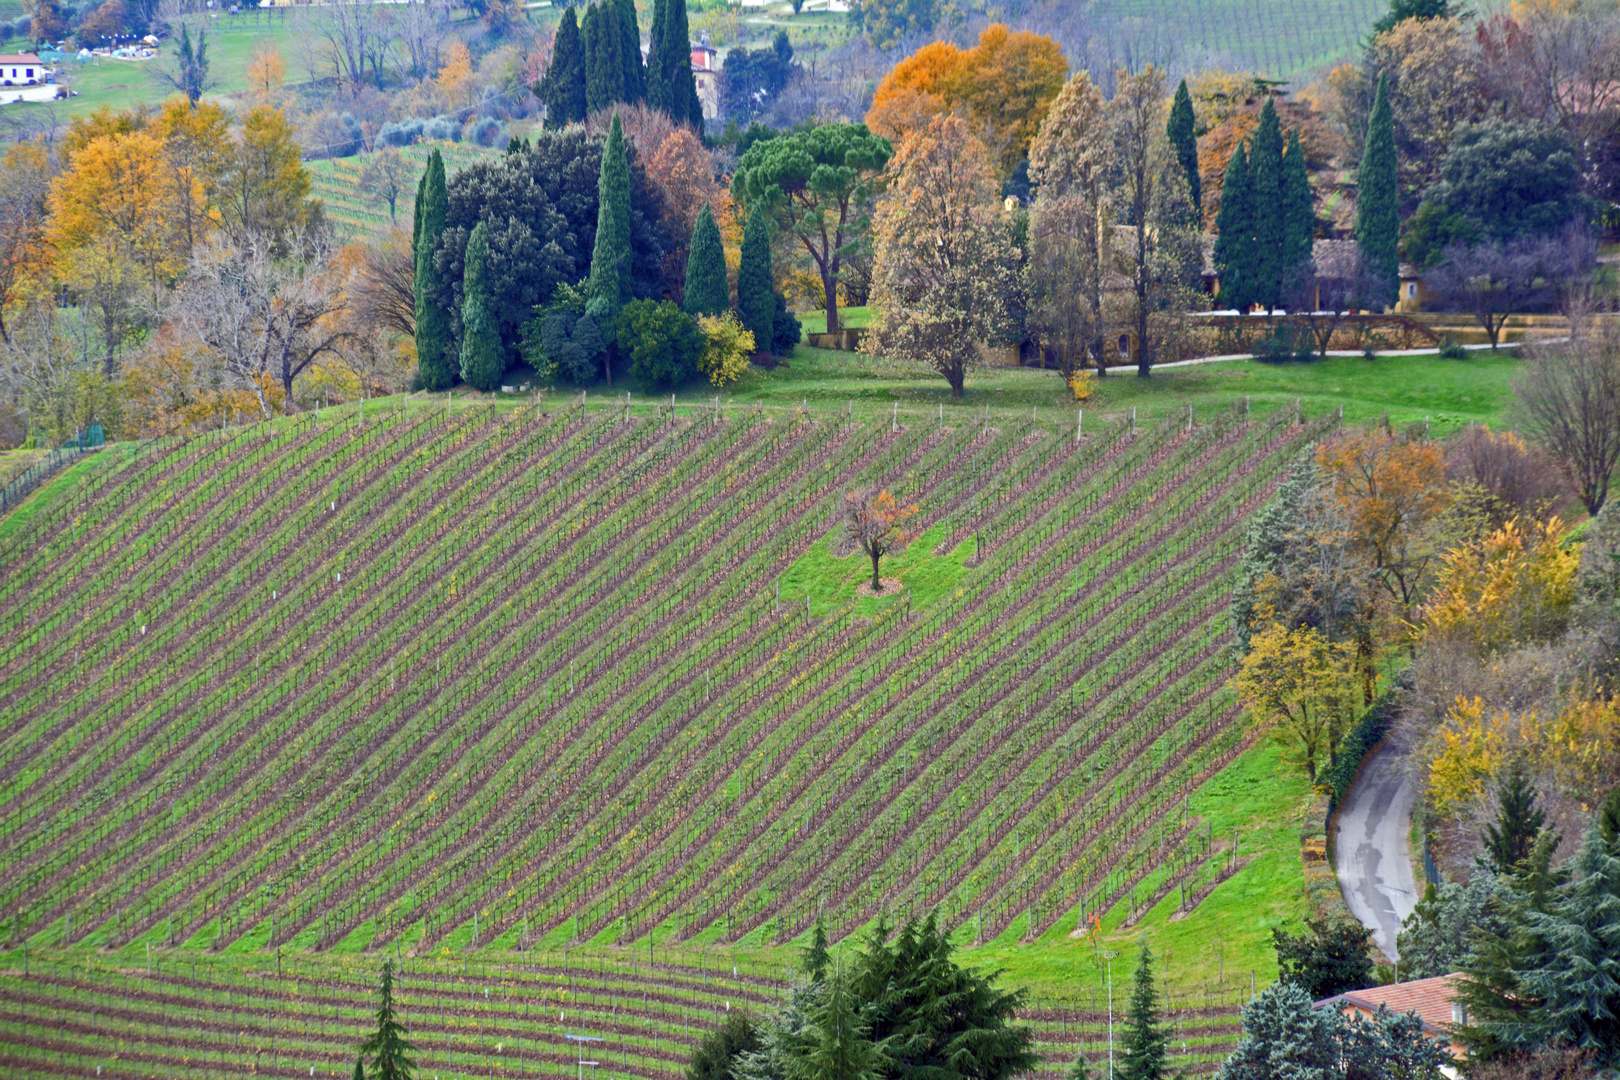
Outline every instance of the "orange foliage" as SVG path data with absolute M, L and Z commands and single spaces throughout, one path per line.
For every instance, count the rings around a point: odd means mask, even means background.
M 1225 173 L 1238 146 L 1248 140 L 1257 126 L 1265 100 L 1257 99 L 1228 110 L 1223 120 L 1198 139 L 1202 202 L 1206 226 L 1213 227 L 1219 208 Z M 1342 149 L 1342 141 L 1325 122 L 1321 113 L 1306 103 L 1277 99 L 1277 109 L 1285 141 L 1290 130 L 1298 129 L 1306 157 L 1307 168 L 1314 185 L 1319 174 L 1329 187 L 1336 182 L 1336 177 L 1326 172 Z
M 165 337 L 136 355 L 124 368 L 126 435 L 146 438 L 167 436 L 203 429 L 216 428 L 239 417 L 256 417 L 261 413 L 259 404 L 251 388 L 226 389 L 207 350 Z M 263 376 L 263 393 L 273 408 L 280 410 L 282 386 L 269 374 Z

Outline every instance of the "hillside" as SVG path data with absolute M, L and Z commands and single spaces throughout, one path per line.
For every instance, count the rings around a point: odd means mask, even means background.
M 702 949 L 779 978 L 787 944 L 822 911 L 841 938 L 881 913 L 937 906 L 972 939 L 1004 946 L 1070 930 L 1095 911 L 1125 932 L 1150 910 L 1195 909 L 1233 866 L 1229 840 L 1192 812 L 1187 798 L 1249 743 L 1224 683 L 1225 606 L 1243 523 L 1285 465 L 1321 428 L 1231 413 L 1137 429 L 1099 423 L 1078 446 L 1070 428 L 912 416 L 897 427 L 683 407 L 678 417 L 564 410 L 417 409 L 411 415 L 334 413 L 186 441 L 117 446 L 74 468 L 9 523 L 0 560 L 0 689 L 12 705 L 0 757 L 11 955 L 165 957 L 240 956 L 252 971 L 283 955 L 369 969 L 378 953 L 501 960 L 591 947 L 630 962 L 640 949 Z M 888 487 L 920 507 L 927 532 L 883 569 L 907 588 L 887 598 L 857 598 L 865 560 L 838 550 L 838 500 L 865 483 Z

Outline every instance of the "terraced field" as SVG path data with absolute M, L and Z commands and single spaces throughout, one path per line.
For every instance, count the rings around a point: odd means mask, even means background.
M 390 222 L 386 203 L 361 190 L 359 184 L 369 153 L 351 157 L 315 160 L 305 163 L 312 177 L 312 194 L 324 203 L 328 216 L 346 236 L 365 236 L 387 228 Z M 441 151 L 449 174 L 501 151 L 468 144 L 419 142 L 399 149 L 401 153 L 414 164 L 413 176 L 420 176 L 431 150 L 436 147 Z M 413 215 L 415 182 L 397 201 L 395 222 L 408 229 Z
M 887 912 L 937 908 L 979 940 L 1033 937 L 1064 921 L 1123 909 L 1126 923 L 1167 899 L 1192 910 L 1236 864 L 1187 811 L 1186 796 L 1253 740 L 1224 687 L 1224 616 L 1244 521 L 1325 423 L 1224 414 L 1204 423 L 1074 428 L 918 415 L 854 424 L 837 415 L 559 409 L 417 408 L 410 414 L 336 411 L 194 439 L 112 447 L 55 480 L 0 543 L 0 821 L 0 901 L 8 947 L 57 963 L 56 984 L 0 977 L 0 1055 L 49 1039 L 78 1075 L 102 1051 L 97 1016 L 131 1026 L 118 1045 L 149 1043 L 155 1072 L 248 1071 L 285 1027 L 182 1019 L 282 986 L 265 974 L 290 961 L 332 983 L 333 1012 L 311 1004 L 306 1049 L 333 1043 L 331 1060 L 270 1053 L 276 1076 L 342 1066 L 375 964 L 396 953 L 423 980 L 469 956 L 497 974 L 527 1021 L 516 982 L 552 985 L 545 957 L 590 945 L 637 964 L 656 943 L 669 970 L 796 939 L 822 911 L 839 939 Z M 907 559 L 933 586 L 876 600 L 781 590 L 821 541 L 842 552 L 838 512 L 844 491 L 882 485 L 920 507 L 929 532 Z M 528 1065 L 457 1040 L 444 1053 L 481 1056 L 476 1075 L 529 1075 L 556 1067 L 562 1020 L 532 1020 Z M 116 1013 L 112 986 L 143 953 L 156 958 L 150 1000 Z M 668 1058 L 634 1042 L 616 1072 L 657 1076 Z M 666 1051 L 692 1028 L 646 1006 L 646 1040 L 663 1030 Z M 185 960 L 223 955 L 212 986 L 180 979 Z M 591 994 L 633 1015 L 603 961 Z M 779 965 L 732 993 L 775 993 Z M 420 992 L 456 994 L 476 1017 L 475 981 Z M 1059 1044 L 1071 1034 L 1072 1003 L 1053 1009 Z M 68 1013 L 82 1021 L 42 1030 L 46 1016 Z M 117 949 L 122 975 L 95 966 Z M 142 1075 L 134 1057 L 108 1075 Z

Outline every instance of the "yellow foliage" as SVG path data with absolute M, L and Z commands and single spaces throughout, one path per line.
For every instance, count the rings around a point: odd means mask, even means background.
M 755 334 L 745 329 L 734 312 L 728 311 L 719 316 L 700 316 L 697 321 L 706 343 L 698 365 L 713 386 L 719 387 L 728 385 L 740 379 L 747 371 L 751 356 L 756 350 Z
M 1263 724 L 1274 724 L 1299 741 L 1308 773 L 1314 783 L 1318 754 L 1335 746 L 1351 722 L 1357 698 L 1355 650 L 1353 643 L 1333 643 L 1312 626 L 1291 628 L 1273 622 L 1252 636 L 1250 649 L 1232 682 L 1242 704 Z
M 1094 390 L 1093 373 L 1088 370 L 1077 370 L 1067 381 L 1075 402 L 1082 402 L 1088 400 L 1092 395 Z
M 471 56 L 466 44 L 457 38 L 443 49 L 443 62 L 436 79 L 441 92 L 454 104 L 460 105 L 470 103 L 472 80 Z
M 267 97 L 281 88 L 285 81 L 286 69 L 286 62 L 274 45 L 267 42 L 261 42 L 254 50 L 247 71 L 247 78 L 251 91 L 261 97 Z
M 1428 783 L 1430 804 L 1444 817 L 1483 798 L 1487 786 L 1501 766 L 1506 748 L 1504 729 L 1509 720 L 1508 714 L 1499 710 L 1488 720 L 1481 699 L 1457 697 L 1438 732 L 1438 749 L 1430 759 Z
M 1484 538 L 1444 553 L 1434 595 L 1424 610 L 1425 630 L 1470 641 L 1482 653 L 1516 643 L 1551 639 L 1564 631 L 1575 596 L 1576 575 L 1580 559 L 1580 544 L 1566 543 L 1569 529 L 1556 517 L 1526 526 L 1514 518 Z

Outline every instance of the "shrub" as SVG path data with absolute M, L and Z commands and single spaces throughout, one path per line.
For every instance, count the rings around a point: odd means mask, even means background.
M 411 145 L 423 135 L 424 121 L 420 119 L 409 119 L 401 121 L 391 121 L 384 124 L 379 128 L 375 142 L 378 147 L 402 147 Z
M 1452 360 L 1462 360 L 1468 358 L 1468 350 L 1448 337 L 1437 350 L 1440 358 Z
M 493 147 L 500 141 L 503 131 L 503 125 L 499 120 L 488 117 L 477 120 L 468 126 L 465 133 L 467 138 L 472 142 L 482 147 Z
M 622 354 L 630 357 L 630 376 L 652 388 L 676 386 L 688 381 L 697 373 L 699 360 L 705 348 L 705 340 L 695 321 L 671 301 L 637 300 L 625 305 L 619 314 L 615 338 Z
M 775 295 L 776 308 L 772 324 L 772 337 L 769 345 L 771 351 L 779 356 L 790 356 L 802 338 L 802 325 L 795 314 L 789 310 L 785 297 L 780 294 Z
M 430 140 L 460 142 L 461 126 L 454 121 L 445 117 L 436 117 L 423 124 L 422 137 Z
M 706 315 L 698 317 L 697 322 L 705 340 L 705 346 L 698 365 L 711 384 L 717 387 L 729 385 L 741 377 L 747 370 L 750 357 L 755 351 L 754 335 L 744 328 L 740 320 L 734 312 L 728 311 L 719 316 Z

